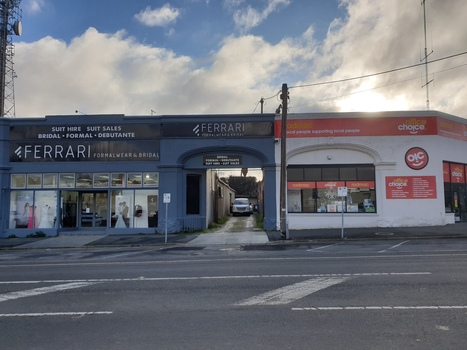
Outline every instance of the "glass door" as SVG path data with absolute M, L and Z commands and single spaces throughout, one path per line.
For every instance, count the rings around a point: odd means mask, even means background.
M 79 193 L 76 191 L 62 191 L 61 194 L 61 228 L 77 228 L 78 206 L 78 201 Z
M 108 192 L 82 192 L 80 195 L 80 227 L 94 228 L 99 227 L 107 227 Z

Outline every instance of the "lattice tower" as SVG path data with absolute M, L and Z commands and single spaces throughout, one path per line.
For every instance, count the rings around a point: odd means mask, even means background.
M 19 7 L 21 0 L 0 0 L 0 90 L 2 100 L 0 104 L 0 117 L 15 117 L 15 106 L 14 83 L 14 79 L 16 76 L 13 66 L 14 51 L 13 38 L 14 35 L 21 35 L 21 21 L 22 13 Z

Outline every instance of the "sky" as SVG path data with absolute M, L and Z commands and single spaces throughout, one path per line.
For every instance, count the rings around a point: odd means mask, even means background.
M 45 115 L 94 114 L 159 115 L 261 113 L 261 98 L 264 113 L 274 113 L 280 103 L 279 92 L 284 82 L 290 89 L 289 113 L 406 110 L 437 110 L 467 119 L 467 31 L 465 26 L 466 0 L 425 0 L 427 36 L 425 45 L 423 5 L 421 0 L 138 0 L 125 1 L 104 0 L 21 0 L 23 34 L 12 39 L 15 47 L 14 68 L 17 77 L 14 83 L 16 117 L 41 117 Z M 425 50 L 428 55 L 428 66 L 424 64 Z

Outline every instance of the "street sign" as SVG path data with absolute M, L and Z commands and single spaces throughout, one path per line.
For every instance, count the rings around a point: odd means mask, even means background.
M 341 197 L 347 197 L 347 187 L 338 187 L 338 196 Z
M 169 193 L 164 193 L 163 196 L 163 203 L 170 203 L 171 201 L 171 194 Z

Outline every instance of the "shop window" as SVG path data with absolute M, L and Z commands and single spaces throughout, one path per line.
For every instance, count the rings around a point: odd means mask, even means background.
M 123 190 L 119 191 L 112 191 L 111 196 L 111 227 L 116 228 L 129 228 L 133 227 L 133 218 L 134 216 L 133 209 L 135 201 L 134 195 L 135 191 L 133 190 Z
M 296 166 L 289 168 L 288 174 L 292 174 L 292 180 L 288 178 L 288 182 L 290 186 L 287 193 L 288 212 L 295 213 L 334 213 L 338 212 L 367 213 L 376 213 L 376 195 L 374 177 L 374 166 L 370 165 L 356 166 L 344 166 L 308 166 L 300 167 Z M 338 196 L 338 187 L 348 187 L 348 196 L 343 198 Z M 300 180 L 299 176 L 295 176 L 303 170 L 304 180 Z
M 15 229 L 28 228 L 52 228 L 56 227 L 57 217 L 57 209 L 56 205 L 57 201 L 57 191 L 12 191 L 10 198 L 10 217 L 9 228 Z
M 321 168 L 319 167 L 315 168 L 305 168 L 304 171 L 304 180 L 307 181 L 321 181 L 322 177 L 321 176 Z
M 34 207 L 34 197 L 33 199 L 34 191 L 12 191 L 10 197 L 10 214 L 9 227 L 18 229 L 23 228 L 35 228 L 37 224 L 36 215 Z
M 59 187 L 62 188 L 74 188 L 75 186 L 75 174 L 73 173 L 63 173 L 59 174 Z
M 308 213 L 312 213 L 317 212 L 317 207 L 318 193 L 317 189 L 313 189 L 309 190 L 308 189 L 306 190 L 302 190 L 303 199 L 303 203 L 302 208 L 303 208 L 303 212 Z
M 325 181 L 335 181 L 339 180 L 339 168 L 335 167 L 331 167 L 327 168 L 326 167 L 322 168 L 322 180 Z
M 111 187 L 125 187 L 126 185 L 126 173 L 112 173 L 111 176 Z
M 91 173 L 77 173 L 76 180 L 76 188 L 92 188 L 93 182 L 93 174 Z
M 96 188 L 105 188 L 109 187 L 109 174 L 107 173 L 97 173 L 93 174 L 93 187 Z
M 140 228 L 157 227 L 158 223 L 158 199 L 159 193 L 157 189 L 150 190 L 146 189 L 144 190 L 115 190 L 111 191 L 111 222 L 110 227 L 115 228 Z
M 142 174 L 140 173 L 128 173 L 128 187 L 142 187 Z
M 146 187 L 158 187 L 159 175 L 159 173 L 157 172 L 145 172 L 147 173 L 143 173 L 143 186 Z
M 24 174 L 12 174 L 11 177 L 11 188 L 14 189 L 22 189 L 26 188 L 26 175 Z
M 57 191 L 36 191 L 34 205 L 35 205 L 37 228 L 52 228 L 56 227 L 57 217 L 57 210 L 56 206 L 57 202 Z
M 43 174 L 43 188 L 56 188 L 58 184 L 58 174 Z
M 303 168 L 288 168 L 287 171 L 287 181 L 304 181 L 303 170 Z
M 366 180 L 371 181 L 375 179 L 375 170 L 373 166 L 366 166 L 361 167 L 357 167 L 357 180 Z
M 444 183 L 444 187 L 445 207 L 445 211 L 446 213 L 450 213 L 454 212 L 453 201 L 454 203 L 451 188 L 451 184 L 449 183 Z
M 344 167 L 340 168 L 340 180 L 357 180 L 357 168 L 353 167 Z
M 27 188 L 41 188 L 42 186 L 42 174 L 28 174 L 27 177 Z
M 139 228 L 158 227 L 158 190 L 135 190 L 135 198 L 133 212 L 134 210 L 133 217 L 134 222 L 133 226 Z

